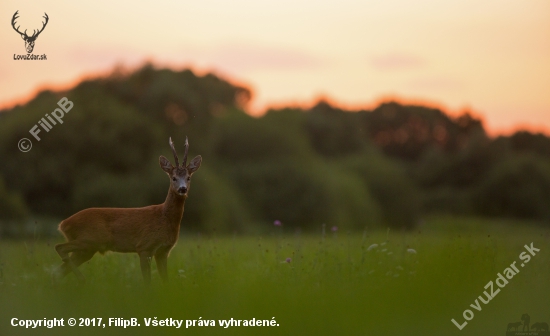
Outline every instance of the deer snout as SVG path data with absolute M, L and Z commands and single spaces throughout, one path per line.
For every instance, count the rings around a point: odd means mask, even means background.
M 184 194 L 187 193 L 187 189 L 188 191 L 187 187 L 181 187 L 178 189 L 178 193 L 180 194 Z

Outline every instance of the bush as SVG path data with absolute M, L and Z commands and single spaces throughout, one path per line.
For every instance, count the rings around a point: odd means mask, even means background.
M 230 162 L 255 162 L 259 160 L 281 160 L 288 157 L 311 157 L 312 154 L 304 134 L 300 132 L 300 120 L 303 116 L 292 111 L 271 113 L 260 119 L 253 118 L 239 111 L 235 111 L 225 116 L 218 118 L 212 147 L 213 153 L 218 159 Z
M 368 223 L 379 225 L 379 208 L 369 191 L 361 182 L 360 177 L 343 173 L 338 165 L 325 162 L 311 150 L 310 143 L 303 130 L 305 114 L 298 110 L 272 111 L 260 119 L 255 119 L 242 113 L 235 113 L 221 117 L 218 121 L 212 147 L 213 153 L 220 161 L 216 165 L 218 173 L 238 188 L 255 219 L 269 224 L 278 219 L 282 221 L 288 226 L 313 229 L 324 223 L 351 228 L 363 228 Z
M 474 194 L 474 202 L 478 213 L 490 216 L 506 216 L 531 219 L 550 220 L 550 161 L 534 156 L 528 155 L 520 157 L 516 156 L 503 160 L 491 170 Z
M 238 188 L 230 181 L 221 177 L 212 171 L 212 163 L 205 163 L 193 177 L 191 190 L 185 205 L 185 210 L 182 223 L 182 229 L 185 230 L 189 229 L 197 231 L 204 230 L 211 233 L 214 232 L 224 233 L 233 232 L 249 232 L 254 231 L 251 214 L 246 206 Z
M 420 211 L 419 192 L 414 185 L 411 179 L 407 177 L 402 167 L 397 163 L 383 156 L 375 151 L 361 155 L 353 156 L 341 160 L 343 166 L 350 171 L 360 176 L 364 186 L 368 189 L 380 206 L 382 213 L 382 218 L 385 224 L 391 227 L 411 229 L 416 223 L 419 217 Z
M 379 211 L 376 203 L 358 177 L 341 172 L 338 167 L 324 163 L 320 161 L 316 164 L 308 164 L 303 161 L 286 160 L 282 161 L 269 161 L 252 164 L 242 164 L 234 168 L 235 183 L 242 191 L 251 209 L 255 209 L 255 215 L 264 222 L 271 223 L 275 220 L 280 220 L 290 227 L 309 229 L 319 228 L 322 223 L 332 226 L 339 226 L 350 229 L 364 228 L 368 224 L 374 226 L 379 226 Z
M 321 101 L 306 114 L 305 130 L 309 138 L 311 145 L 316 152 L 324 156 L 332 157 L 339 156 L 343 156 L 360 152 L 366 145 L 366 135 L 363 129 L 357 126 L 361 123 L 361 115 L 357 113 L 348 113 L 332 107 L 325 102 Z
M 28 215 L 28 211 L 26 206 L 21 196 L 17 193 L 12 193 L 7 190 L 3 180 L 0 176 L 0 220 L 20 220 L 24 218 Z

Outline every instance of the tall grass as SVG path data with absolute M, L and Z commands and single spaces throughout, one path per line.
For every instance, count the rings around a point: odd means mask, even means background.
M 154 270 L 152 288 L 144 289 L 137 255 L 112 253 L 96 257 L 80 267 L 89 282 L 80 286 L 72 273 L 57 286 L 52 285 L 50 273 L 60 262 L 52 246 L 59 241 L 2 241 L 0 247 L 0 335 L 148 335 L 152 334 L 261 335 L 503 335 L 508 323 L 518 321 L 523 313 L 529 313 L 533 322 L 550 322 L 550 261 L 549 230 L 533 226 L 517 226 L 510 223 L 447 219 L 431 219 L 415 232 L 366 232 L 355 234 L 327 229 L 316 235 L 282 232 L 282 227 L 274 227 L 272 234 L 252 237 L 195 235 L 182 237 L 169 258 L 169 285 L 163 285 Z M 450 321 L 464 321 L 462 314 L 484 290 L 484 286 L 518 258 L 525 245 L 532 243 L 540 250 L 494 299 L 482 308 L 461 332 Z M 110 317 L 137 318 L 142 327 L 125 329 L 118 327 L 72 327 L 29 329 L 10 326 L 12 317 L 23 319 L 65 318 L 103 317 L 103 324 Z M 184 330 L 167 327 L 144 327 L 143 318 L 206 320 L 234 319 L 249 320 L 253 318 L 271 320 L 274 316 L 279 327 L 194 327 Z

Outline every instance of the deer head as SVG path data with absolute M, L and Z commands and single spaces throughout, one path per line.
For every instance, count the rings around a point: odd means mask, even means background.
M 203 158 L 198 154 L 187 166 L 187 160 L 189 145 L 187 137 L 186 137 L 184 157 L 181 167 L 179 164 L 178 156 L 171 138 L 168 140 L 174 156 L 176 166 L 172 166 L 169 160 L 163 156 L 160 156 L 159 161 L 161 167 L 168 175 L 171 181 L 171 185 L 170 186 L 171 190 L 181 196 L 186 196 L 189 190 L 192 174 L 199 169 Z
M 20 34 L 22 38 L 25 42 L 25 47 L 27 51 L 27 53 L 32 53 L 35 44 L 35 40 L 44 29 L 48 22 L 49 18 L 47 14 L 46 14 L 42 17 L 45 18 L 45 22 L 41 22 L 43 23 L 43 27 L 39 30 L 33 30 L 33 34 L 32 36 L 28 36 L 26 32 L 27 30 L 23 31 L 25 32 L 20 32 L 19 29 L 20 26 L 15 27 L 16 21 L 18 17 L 18 11 L 16 11 L 12 18 L 12 26 L 15 31 Z

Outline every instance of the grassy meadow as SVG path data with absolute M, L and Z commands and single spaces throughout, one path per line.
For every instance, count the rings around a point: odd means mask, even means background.
M 169 257 L 169 285 L 162 284 L 154 266 L 151 289 L 144 288 L 137 255 L 112 253 L 97 256 L 80 267 L 88 282 L 80 286 L 72 273 L 56 286 L 51 285 L 50 272 L 61 262 L 52 247 L 63 238 L 50 241 L 35 239 L 0 242 L 0 335 L 149 335 L 153 334 L 258 335 L 505 335 L 507 323 L 519 321 L 523 313 L 531 314 L 531 322 L 550 322 L 550 230 L 531 224 L 492 220 L 431 218 L 413 232 L 371 231 L 356 234 L 319 228 L 318 234 L 304 234 L 284 231 L 285 227 L 273 227 L 272 233 L 261 236 L 211 236 L 184 234 Z M 65 318 L 102 318 L 102 324 L 110 317 L 137 318 L 142 327 L 68 327 L 29 329 L 9 325 L 13 316 L 22 319 Z M 484 290 L 484 286 L 513 262 L 520 264 L 519 256 L 531 242 L 540 250 L 487 305 L 481 304 L 481 312 L 469 307 Z M 187 320 L 215 320 L 216 326 L 196 326 L 183 330 L 172 327 L 145 327 L 143 318 L 169 318 Z M 279 327 L 220 327 L 218 321 L 232 318 L 244 320 L 258 319 L 270 321 L 274 316 Z M 476 315 L 461 332 L 451 323 L 452 318 L 462 324 L 464 309 L 471 309 Z

